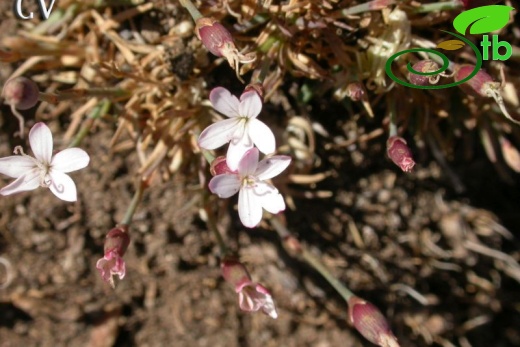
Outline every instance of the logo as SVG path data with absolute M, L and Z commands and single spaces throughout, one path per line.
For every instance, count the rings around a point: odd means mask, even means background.
M 33 12 L 31 12 L 27 15 L 25 15 L 22 9 L 22 0 L 14 0 L 13 5 L 13 11 L 15 15 L 17 18 L 25 20 L 32 19 L 34 16 Z M 48 19 L 51 13 L 55 0 L 51 0 L 48 8 L 44 0 L 36 0 L 41 15 L 44 19 Z
M 475 69 L 465 78 L 457 82 L 441 85 L 425 85 L 427 86 L 416 85 L 400 79 L 392 72 L 391 66 L 393 61 L 403 54 L 418 52 L 423 52 L 438 56 L 442 59 L 443 64 L 438 70 L 431 72 L 422 72 L 414 70 L 410 62 L 407 65 L 407 70 L 411 73 L 424 76 L 431 76 L 440 74 L 447 70 L 450 62 L 446 55 L 433 49 L 421 48 L 410 49 L 401 51 L 391 56 L 386 63 L 385 68 L 387 75 L 394 81 L 400 84 L 411 88 L 424 89 L 440 89 L 447 88 L 459 85 L 468 81 L 476 75 L 480 69 L 484 60 L 497 60 L 504 61 L 510 58 L 512 54 L 512 46 L 507 42 L 503 41 L 499 41 L 498 35 L 486 35 L 502 28 L 508 23 L 510 17 L 510 13 L 514 8 L 509 6 L 501 5 L 489 5 L 472 9 L 461 13 L 453 20 L 453 25 L 458 34 L 449 31 L 441 30 L 455 37 L 455 39 L 444 41 L 438 44 L 436 48 L 451 51 L 457 50 L 467 45 L 472 49 L 476 57 Z M 476 45 L 465 37 L 469 28 L 469 34 L 477 35 L 484 34 L 480 45 L 482 48 L 482 54 Z

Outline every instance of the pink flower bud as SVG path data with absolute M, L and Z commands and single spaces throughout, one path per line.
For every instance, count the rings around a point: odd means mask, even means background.
M 114 283 L 113 276 L 117 275 L 121 281 L 126 273 L 126 268 L 125 263 L 122 257 L 125 253 L 130 242 L 130 238 L 128 232 L 128 225 L 122 225 L 110 230 L 106 236 L 104 247 L 104 257 L 98 260 L 96 264 L 96 267 L 99 271 L 102 278 L 114 287 Z
M 409 79 L 411 83 L 415 85 L 424 86 L 433 84 L 437 83 L 439 79 L 439 75 L 426 76 L 410 73 L 409 74 Z M 433 72 L 439 70 L 439 64 L 432 60 L 423 60 L 414 64 L 412 67 L 415 71 L 425 73 Z
M 365 94 L 365 91 L 362 83 L 355 81 L 357 82 L 352 82 L 347 85 L 347 87 L 346 91 L 349 98 L 353 101 L 361 101 Z
M 38 87 L 34 81 L 25 77 L 16 77 L 7 81 L 3 89 L 3 95 L 7 103 L 13 106 L 19 110 L 24 110 L 29 109 L 36 105 L 38 101 L 39 95 L 39 91 Z
M 406 141 L 402 138 L 397 136 L 391 136 L 387 141 L 386 145 L 387 147 L 387 154 L 391 160 L 405 172 L 410 172 L 415 164 L 413 159 L 412 154 L 408 146 Z
M 354 296 L 349 299 L 348 304 L 349 323 L 364 337 L 369 341 L 381 347 L 399 347 L 396 337 L 393 334 L 386 319 L 376 306 L 358 297 Z
M 210 168 L 210 173 L 214 176 L 222 174 L 230 174 L 237 173 L 236 169 L 235 171 L 234 171 L 229 168 L 227 164 L 226 157 L 224 156 L 219 156 L 214 159 L 211 163 Z
M 226 55 L 224 50 L 230 47 L 235 47 L 232 36 L 228 30 L 215 19 L 203 17 L 198 19 L 196 22 L 196 28 L 195 30 L 198 37 L 206 48 L 213 54 L 219 57 Z
M 482 70 L 480 70 L 477 74 L 468 81 L 458 86 L 468 94 L 475 96 L 491 97 L 490 91 L 498 89 L 500 86 L 500 82 L 495 82 L 489 74 Z M 457 82 L 462 80 L 470 75 L 475 68 L 476 67 L 472 65 L 465 64 L 456 67 L 455 71 L 454 80 Z
M 508 112 L 506 108 L 500 92 L 501 87 L 501 83 L 494 81 L 490 75 L 483 70 L 479 70 L 476 75 L 468 81 L 458 86 L 469 95 L 484 97 L 490 97 L 494 98 L 502 113 L 506 118 L 515 123 L 520 125 L 520 121 L 513 118 Z M 454 80 L 458 82 L 468 77 L 475 68 L 475 66 L 465 64 L 456 67 L 455 71 Z
M 238 295 L 240 309 L 247 312 L 255 312 L 259 310 L 274 319 L 276 319 L 278 315 L 271 294 L 265 287 L 258 283 L 253 282 L 247 270 L 243 264 L 236 260 L 227 258 L 223 260 L 221 264 L 221 269 L 224 279 L 234 287 L 235 291 Z

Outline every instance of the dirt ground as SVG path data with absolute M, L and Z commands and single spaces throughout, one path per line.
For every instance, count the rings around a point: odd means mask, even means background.
M 0 199 L 0 284 L 13 277 L 0 291 L 0 347 L 39 346 L 129 346 L 296 347 L 372 346 L 347 324 L 347 304 L 317 272 L 285 251 L 278 237 L 266 222 L 251 231 L 240 224 L 235 206 L 236 197 L 227 203 L 214 199 L 219 209 L 219 225 L 254 277 L 271 290 L 280 316 L 274 320 L 260 313 L 248 314 L 238 310 L 236 294 L 220 275 L 218 247 L 201 214 L 199 177 L 191 168 L 201 160 L 198 153 L 175 174 L 159 177 L 146 192 L 131 227 L 132 242 L 126 255 L 127 275 L 114 290 L 101 279 L 94 265 L 103 254 L 104 235 L 121 220 L 132 197 L 141 163 L 133 146 L 123 146 L 116 151 L 110 146 L 118 122 L 113 116 L 97 120 L 81 145 L 92 157 L 88 168 L 71 174 L 78 187 L 78 202 L 63 203 L 44 188 Z M 378 132 L 382 117 L 359 116 L 360 105 L 345 106 L 325 95 L 303 106 L 291 99 L 293 86 L 303 82 L 295 77 L 282 84 L 280 93 L 290 97 L 277 99 L 265 107 L 261 117 L 274 127 L 286 124 L 281 114 L 287 103 L 294 113 L 302 114 L 324 129 L 316 137 L 315 154 L 319 161 L 308 174 L 325 174 L 323 181 L 305 186 L 280 180 L 281 187 L 292 203 L 284 213 L 289 229 L 354 292 L 378 306 L 386 316 L 402 347 L 424 346 L 499 347 L 520 346 L 520 244 L 519 240 L 520 176 L 506 168 L 506 179 L 489 160 L 475 131 L 470 129 L 459 135 L 447 161 L 438 158 L 420 141 L 411 145 L 418 162 L 412 173 L 404 174 L 385 157 L 385 136 Z M 71 123 L 66 114 L 45 118 L 55 106 L 47 105 L 44 112 L 26 111 L 27 130 L 37 121 L 45 121 L 53 131 L 56 149 L 68 145 L 63 137 Z M 19 125 L 5 104 L 0 110 L 0 157 L 11 155 L 14 146 L 28 144 L 12 135 Z M 235 77 L 225 65 L 209 79 L 209 86 L 220 84 Z M 1 85 L 19 64 L 1 64 Z M 9 6 L 0 15 L 2 22 L 14 20 Z M 369 139 L 358 139 L 369 132 L 375 134 Z M 126 134 L 119 141 L 134 140 Z M 3 176 L 0 185 L 10 182 Z

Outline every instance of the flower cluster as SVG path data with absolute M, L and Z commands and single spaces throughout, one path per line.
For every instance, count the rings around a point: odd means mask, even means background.
M 210 92 L 210 100 L 214 108 L 228 118 L 217 122 L 206 128 L 200 135 L 198 142 L 201 147 L 208 150 L 216 149 L 229 142 L 226 159 L 226 169 L 219 170 L 209 183 L 210 190 L 222 198 L 228 198 L 239 192 L 238 208 L 240 220 L 246 227 L 253 228 L 261 222 L 263 209 L 272 213 L 277 213 L 285 209 L 285 203 L 282 196 L 274 186 L 266 181 L 276 176 L 286 169 L 291 161 L 290 157 L 282 155 L 268 156 L 276 150 L 274 135 L 268 126 L 256 118 L 262 110 L 262 100 L 255 88 L 247 88 L 241 96 L 240 100 L 223 87 L 217 87 Z M 259 162 L 259 152 L 269 155 Z

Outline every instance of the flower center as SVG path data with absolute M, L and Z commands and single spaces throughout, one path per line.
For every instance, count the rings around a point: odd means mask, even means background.
M 40 161 L 35 158 L 28 155 L 24 153 L 23 148 L 20 146 L 16 146 L 14 150 L 14 154 L 21 155 L 30 158 L 33 162 L 35 166 L 39 173 L 40 179 L 40 186 L 43 187 L 48 188 L 52 183 L 52 181 L 49 174 L 51 167 L 49 163 L 44 163 Z

